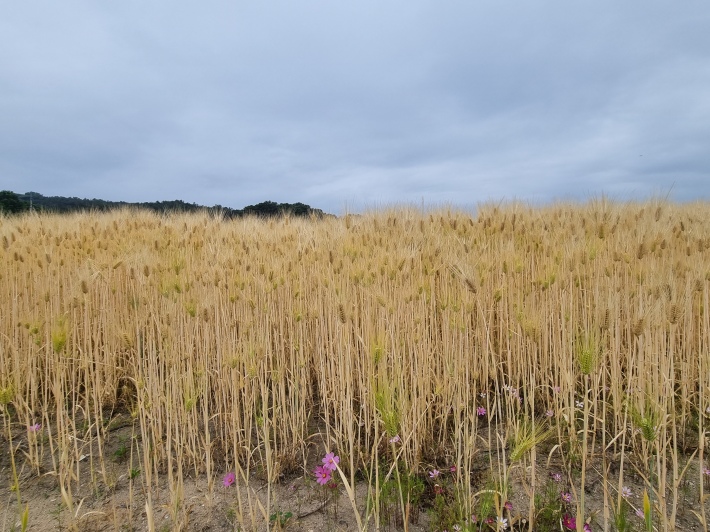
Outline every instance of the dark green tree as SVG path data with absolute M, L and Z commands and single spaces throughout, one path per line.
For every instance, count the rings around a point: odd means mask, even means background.
M 15 196 L 22 205 L 22 211 L 27 210 L 31 204 L 33 209 L 38 212 L 53 213 L 65 213 L 87 211 L 95 211 L 102 212 L 129 207 L 145 209 L 158 213 L 168 215 L 174 213 L 195 213 L 206 212 L 225 220 L 230 220 L 250 215 L 267 218 L 287 215 L 320 218 L 327 215 L 321 210 L 312 208 L 304 203 L 280 203 L 269 201 L 247 206 L 243 209 L 234 209 L 220 205 L 207 207 L 178 200 L 132 203 L 120 201 L 107 201 L 99 199 L 84 199 L 76 197 L 50 196 L 44 196 L 37 192 L 29 192 Z M 0 211 L 13 212 L 10 207 L 6 209 L 0 204 Z M 2 194 L 15 195 L 11 192 L 6 191 Z M 11 197 L 13 205 L 15 199 Z
M 8 214 L 15 214 L 23 212 L 29 209 L 29 204 L 21 200 L 13 191 L 4 190 L 0 192 L 0 212 Z

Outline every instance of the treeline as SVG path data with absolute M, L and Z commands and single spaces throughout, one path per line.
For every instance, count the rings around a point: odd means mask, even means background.
M 271 201 L 267 201 L 254 205 L 249 205 L 242 209 L 235 209 L 218 205 L 208 207 L 179 200 L 134 203 L 119 201 L 109 201 L 98 199 L 84 199 L 75 197 L 45 196 L 36 192 L 29 192 L 22 194 L 17 194 L 11 191 L 0 191 L 0 212 L 12 214 L 33 210 L 40 212 L 61 213 L 70 213 L 80 211 L 108 211 L 120 208 L 141 208 L 162 214 L 171 213 L 195 213 L 206 212 L 230 219 L 250 215 L 266 217 L 272 217 L 285 215 L 322 217 L 326 215 L 321 209 L 316 209 L 302 203 L 279 203 Z

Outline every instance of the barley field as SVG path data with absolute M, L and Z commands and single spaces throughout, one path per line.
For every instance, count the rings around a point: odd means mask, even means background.
M 206 215 L 156 215 L 141 211 L 0 217 L 0 374 L 2 530 L 503 530 L 707 530 L 710 467 L 707 436 L 710 408 L 710 203 L 679 204 L 658 200 L 625 204 L 600 198 L 584 203 L 482 205 L 475 215 L 445 208 L 425 212 L 405 207 L 340 217 L 224 220 Z M 325 471 L 319 464 L 326 452 L 340 461 Z

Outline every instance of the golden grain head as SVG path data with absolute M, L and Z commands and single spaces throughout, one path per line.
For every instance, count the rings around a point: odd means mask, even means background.
M 693 286 L 693 291 L 698 292 L 702 292 L 703 290 L 703 281 L 700 279 L 695 279 Z
M 645 320 L 643 317 L 639 318 L 633 323 L 632 328 L 632 334 L 636 337 L 638 337 L 642 335 L 645 327 Z
M 648 248 L 646 242 L 642 242 L 638 247 L 637 249 L 636 258 L 640 260 L 644 258 L 648 252 Z
M 339 304 L 338 307 L 338 317 L 341 323 L 344 324 L 347 322 L 347 319 L 345 311 L 343 304 Z
M 601 326 L 602 330 L 609 330 L 611 326 L 611 312 L 609 308 L 606 308 L 604 314 L 601 324 Z

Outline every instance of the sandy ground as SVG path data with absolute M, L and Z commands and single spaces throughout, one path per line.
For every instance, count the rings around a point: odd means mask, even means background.
M 272 516 L 268 529 L 318 532 L 359 530 L 355 513 L 341 481 L 335 490 L 319 487 L 310 472 L 319 461 L 315 454 L 308 474 L 285 477 L 269 491 L 267 485 L 257 477 L 249 478 L 249 485 L 224 487 L 222 483 L 224 471 L 214 475 L 211 489 L 204 475 L 184 479 L 182 503 L 176 506 L 168 489 L 167 475 L 160 476 L 159 489 L 152 489 L 153 516 L 146 514 L 146 497 L 138 473 L 134 481 L 130 480 L 128 459 L 117 451 L 130 435 L 130 428 L 126 427 L 113 433 L 106 448 L 109 465 L 109 486 L 100 480 L 93 489 L 88 466 L 78 487 L 73 488 L 73 514 L 65 506 L 48 456 L 39 476 L 23 464 L 21 434 L 12 444 L 19 449 L 17 461 L 22 508 L 29 506 L 29 530 L 40 531 L 66 530 L 95 531 L 148 531 L 151 519 L 157 531 L 187 530 L 195 531 L 267 530 L 266 521 Z M 680 506 L 676 530 L 704 530 L 694 512 L 699 512 L 697 464 L 691 464 L 679 491 Z M 8 453 L 4 450 L 0 458 L 0 499 L 2 503 L 0 514 L 0 531 L 19 530 L 19 517 L 16 491 L 9 489 L 12 484 L 12 471 Z M 524 520 L 529 504 L 523 477 L 529 478 L 529 470 L 511 470 L 512 488 L 510 522 L 515 530 L 527 530 Z M 586 505 L 592 518 L 592 530 L 602 530 L 604 490 L 602 479 L 592 463 L 586 481 Z M 412 516 L 408 530 L 415 532 L 437 529 L 432 512 L 434 482 L 428 481 L 419 512 Z M 630 503 L 640 508 L 643 488 L 640 478 L 629 474 L 624 482 L 632 491 Z M 355 487 L 359 514 L 364 516 L 368 485 L 362 482 Z M 547 482 L 560 466 L 543 464 L 535 469 L 540 482 Z M 401 523 L 392 522 L 381 525 L 380 530 L 403 530 Z M 641 520 L 632 514 L 628 517 L 636 530 L 641 530 Z M 608 486 L 609 493 L 616 501 L 616 486 Z M 377 530 L 372 518 L 368 524 L 368 530 Z M 2 438 L 1 447 L 8 450 L 8 441 Z M 705 510 L 710 517 L 710 508 L 706 499 Z M 266 514 L 267 498 L 272 510 Z M 560 491 L 567 489 L 562 482 Z

